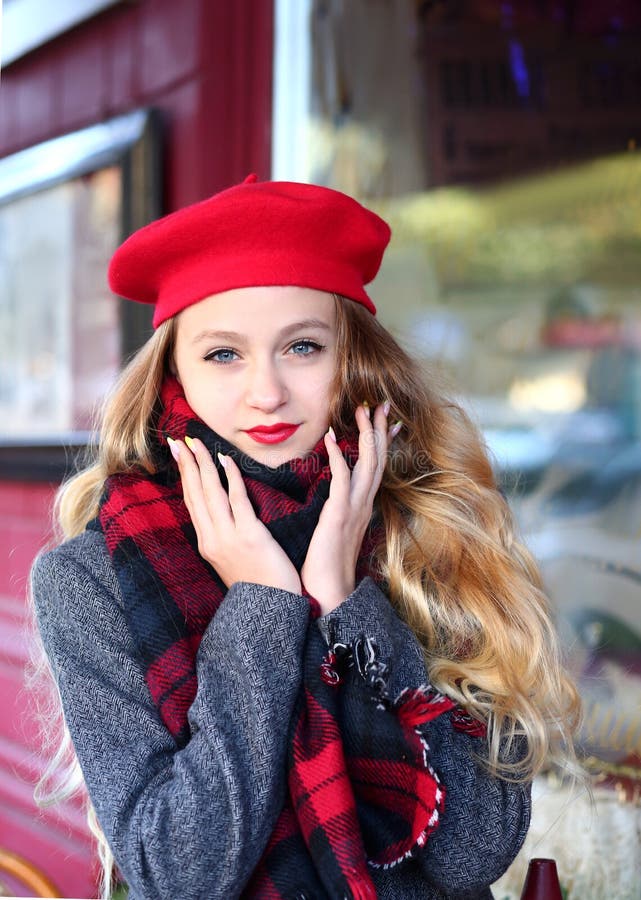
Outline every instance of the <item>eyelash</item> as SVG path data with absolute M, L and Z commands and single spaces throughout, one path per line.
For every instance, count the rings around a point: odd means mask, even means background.
M 208 362 L 213 362 L 220 365 L 227 365 L 234 360 L 222 360 L 216 358 L 218 354 L 227 353 L 231 354 L 235 354 L 235 351 L 230 348 L 220 348 L 213 351 L 204 356 L 204 360 Z
M 292 355 L 303 356 L 310 356 L 317 352 L 321 352 L 325 350 L 325 346 L 311 339 L 301 339 L 292 343 L 288 348 L 289 351 L 296 347 L 304 346 L 307 348 L 311 348 L 312 352 L 296 354 Z M 208 362 L 212 362 L 219 365 L 227 365 L 236 360 L 230 359 L 224 360 L 215 358 L 220 354 L 224 353 L 237 355 L 236 351 L 231 348 L 218 348 L 204 356 L 204 360 Z
M 291 344 L 288 349 L 291 350 L 295 347 L 298 347 L 302 345 L 312 349 L 315 352 L 321 352 L 325 349 L 325 345 L 319 344 L 318 342 L 311 339 L 300 339 Z M 306 353 L 304 354 L 294 354 L 297 355 L 313 355 L 310 353 Z

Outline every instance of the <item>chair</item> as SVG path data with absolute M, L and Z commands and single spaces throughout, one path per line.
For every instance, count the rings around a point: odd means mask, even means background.
M 27 859 L 16 853 L 0 848 L 0 896 L 12 896 L 14 890 L 13 885 L 17 885 L 28 890 L 28 896 L 47 898 L 59 898 L 63 896 L 49 878 Z M 11 886 L 3 884 L 3 876 L 11 879 Z

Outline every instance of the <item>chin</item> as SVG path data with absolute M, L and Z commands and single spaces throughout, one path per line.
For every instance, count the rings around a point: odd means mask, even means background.
M 247 455 L 261 464 L 272 468 L 276 468 L 300 456 L 305 455 L 292 450 L 287 450 L 284 448 L 278 448 L 274 447 L 269 449 L 251 449 L 246 451 Z
M 281 444 L 271 445 L 260 445 L 256 443 L 243 441 L 244 442 L 236 444 L 242 452 L 259 463 L 268 467 L 275 468 L 289 462 L 294 459 L 303 458 L 309 455 L 315 447 L 317 442 L 310 447 L 302 447 L 299 443 L 293 446 L 286 441 Z

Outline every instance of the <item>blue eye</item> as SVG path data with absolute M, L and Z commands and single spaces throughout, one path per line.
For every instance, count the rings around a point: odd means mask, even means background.
M 323 346 L 314 341 L 305 339 L 307 340 L 301 340 L 296 342 L 289 347 L 290 351 L 297 355 L 305 356 L 324 349 Z
M 217 350 L 216 350 L 209 353 L 204 357 L 205 361 L 211 361 L 222 364 L 230 363 L 238 357 L 234 350 L 227 348 L 222 348 Z

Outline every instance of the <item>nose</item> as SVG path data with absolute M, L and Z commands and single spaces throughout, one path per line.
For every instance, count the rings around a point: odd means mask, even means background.
M 272 358 L 258 360 L 249 368 L 246 392 L 246 401 L 249 406 L 267 413 L 275 411 L 288 400 L 288 391 L 280 370 Z

